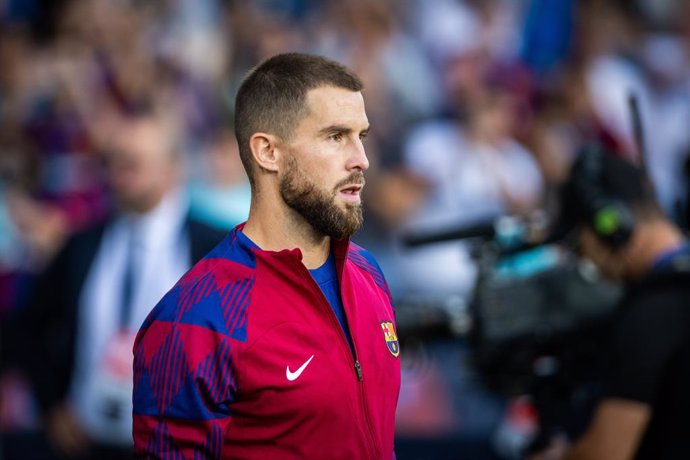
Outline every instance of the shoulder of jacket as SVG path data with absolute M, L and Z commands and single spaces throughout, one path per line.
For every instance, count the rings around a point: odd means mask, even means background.
M 198 262 L 179 280 L 175 287 L 179 288 L 181 299 L 194 298 L 191 300 L 200 300 L 212 298 L 218 301 L 232 300 L 227 298 L 226 294 L 238 285 L 252 285 L 255 278 L 255 268 L 226 258 L 209 255 Z
M 190 269 L 163 298 L 154 309 L 145 324 L 154 321 L 165 321 L 183 324 L 194 324 L 232 337 L 237 325 L 244 316 L 251 297 L 251 292 L 254 282 L 254 269 L 223 258 L 204 258 Z
M 390 301 L 392 296 L 384 275 L 378 263 L 372 254 L 362 247 L 353 242 L 351 242 L 348 250 L 347 259 L 353 264 L 372 278 L 374 282 L 384 292 Z
M 350 261 L 360 268 L 374 275 L 382 275 L 382 272 L 375 258 L 369 251 L 353 242 L 351 242 L 348 249 L 347 258 Z

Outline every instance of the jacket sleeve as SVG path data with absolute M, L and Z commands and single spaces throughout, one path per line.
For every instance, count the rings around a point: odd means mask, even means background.
M 221 457 L 224 434 L 231 420 L 230 407 L 236 392 L 233 374 L 232 340 L 216 327 L 213 320 L 196 321 L 192 324 L 184 322 L 184 315 L 178 316 L 177 309 L 173 309 L 175 313 L 167 313 L 166 304 L 175 296 L 172 290 L 153 311 L 142 327 L 135 342 L 134 355 L 133 431 L 136 458 L 200 458 L 209 459 Z

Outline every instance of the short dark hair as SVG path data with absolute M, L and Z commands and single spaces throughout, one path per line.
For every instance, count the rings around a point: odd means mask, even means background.
M 651 181 L 644 170 L 598 144 L 588 144 L 579 151 L 568 178 L 562 189 L 560 208 L 560 214 L 554 234 L 565 235 L 573 229 L 585 225 L 594 230 L 601 239 L 613 248 L 619 248 L 626 244 L 638 223 L 648 222 L 663 218 L 663 213 L 658 205 Z
M 571 177 L 570 181 L 582 181 L 577 202 L 583 203 L 594 198 L 599 201 L 618 201 L 630 207 L 636 213 L 644 214 L 653 209 L 659 210 L 655 193 L 650 179 L 642 168 L 614 153 L 600 147 L 594 147 L 599 149 L 598 177 L 590 177 L 592 174 L 585 174 L 585 168 L 575 166 L 570 176 L 575 176 L 579 173 L 579 177 Z
M 286 53 L 274 56 L 266 60 L 250 71 L 242 83 L 238 91 L 235 104 L 235 128 L 241 159 L 250 181 L 253 185 L 253 168 L 249 140 L 255 132 L 265 132 L 274 134 L 288 141 L 295 126 L 308 112 L 305 102 L 307 92 L 318 87 L 331 86 L 358 92 L 364 87 L 361 81 L 352 71 L 342 64 L 321 56 L 298 53 Z

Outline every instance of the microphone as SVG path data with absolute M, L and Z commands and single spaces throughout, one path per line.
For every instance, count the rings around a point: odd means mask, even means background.
M 402 235 L 401 240 L 403 245 L 410 248 L 441 242 L 470 239 L 495 240 L 503 249 L 510 249 L 544 243 L 548 238 L 548 219 L 545 212 L 538 210 L 525 217 L 506 215 L 497 218 L 481 220 L 468 225 L 439 231 L 433 233 L 411 232 Z
M 456 240 L 460 240 L 474 238 L 481 238 L 486 240 L 494 238 L 495 230 L 494 219 L 487 221 L 483 221 L 463 227 L 448 229 L 433 233 L 417 232 L 412 232 L 404 234 L 401 238 L 403 244 L 407 247 L 416 247 L 434 243 Z

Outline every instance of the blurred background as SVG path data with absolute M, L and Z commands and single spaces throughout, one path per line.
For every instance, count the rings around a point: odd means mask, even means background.
M 564 290 L 543 294 L 554 266 L 569 272 L 575 305 L 596 290 L 604 312 L 611 292 L 579 265 L 573 276 L 561 250 L 544 250 L 498 260 L 496 234 L 483 225 L 511 215 L 503 230 L 524 239 L 524 229 L 547 224 L 559 214 L 559 190 L 577 149 L 595 139 L 620 155 L 637 160 L 640 150 L 631 121 L 629 95 L 635 94 L 640 108 L 646 164 L 664 211 L 685 230 L 688 226 L 690 128 L 690 9 L 684 0 L 72 0 L 0 0 L 0 332 L 31 295 L 37 278 L 71 236 L 107 218 L 114 209 L 106 159 L 123 121 L 152 106 L 164 113 L 182 161 L 184 190 L 190 215 L 224 232 L 246 219 L 250 192 L 239 159 L 232 126 L 235 92 L 242 77 L 256 63 L 280 51 L 319 53 L 349 65 L 362 77 L 371 131 L 366 147 L 371 164 L 365 191 L 365 227 L 353 238 L 376 255 L 388 279 L 397 307 L 404 369 L 397 424 L 397 458 L 511 459 L 535 431 L 536 415 L 525 395 L 534 390 L 534 372 L 548 374 L 553 363 L 534 345 L 583 323 L 578 315 L 545 314 L 541 306 L 562 298 Z M 0 429 L 7 458 L 21 458 L 21 443 L 31 443 L 41 420 L 24 375 L 4 362 L 0 382 Z M 415 246 L 405 245 L 405 236 L 469 227 L 476 238 Z M 487 305 L 502 306 L 487 313 Z

